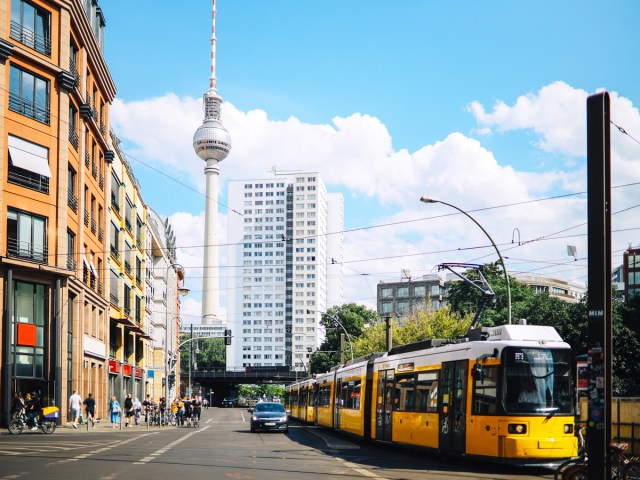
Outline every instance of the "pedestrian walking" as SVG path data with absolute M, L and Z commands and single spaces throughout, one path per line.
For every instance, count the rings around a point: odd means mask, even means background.
M 139 425 L 142 409 L 143 408 L 141 403 L 137 397 L 135 397 L 133 402 L 134 414 L 134 421 L 135 425 Z
M 148 394 L 147 394 L 145 399 L 142 403 L 142 407 L 144 408 L 145 416 L 145 423 L 149 423 L 149 419 L 148 418 L 152 408 L 153 404 L 153 402 L 150 395 Z
M 184 404 L 183 400 L 179 397 L 176 398 L 177 412 L 177 422 L 178 426 L 184 426 L 184 412 L 185 414 Z
M 121 407 L 115 396 L 111 396 L 111 401 L 109 405 L 109 409 L 111 417 L 112 428 L 114 429 L 117 428 L 118 418 L 121 411 Z
M 69 399 L 69 410 L 71 414 L 72 422 L 73 429 L 77 429 L 77 425 L 80 415 L 81 405 L 82 399 L 80 395 L 74 390 L 73 390 L 72 394 Z
M 197 396 L 193 398 L 192 405 L 192 416 L 194 424 L 199 423 L 201 415 L 202 403 Z
M 184 401 L 183 400 L 184 406 L 184 418 L 186 421 L 187 427 L 191 427 L 192 425 L 192 404 L 191 400 L 189 396 L 188 395 Z
M 132 394 L 130 392 L 125 399 L 124 402 L 125 423 L 125 427 L 131 427 L 131 422 L 135 412 L 133 404 Z
M 87 398 L 82 402 L 85 406 L 87 423 L 91 422 L 92 428 L 95 428 L 95 400 L 92 396 L 92 393 L 88 393 Z

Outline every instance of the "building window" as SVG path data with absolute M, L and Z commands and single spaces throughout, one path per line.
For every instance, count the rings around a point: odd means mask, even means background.
M 47 299 L 44 285 L 16 281 L 13 290 L 15 310 L 12 322 L 16 340 L 11 352 L 11 361 L 14 365 L 16 377 L 29 378 L 44 378 L 44 367 L 45 347 L 47 340 L 45 324 L 46 320 L 46 313 L 45 303 Z
M 40 262 L 47 262 L 46 223 L 46 218 L 37 216 L 9 208 L 7 214 L 7 249 L 9 255 L 34 260 Z
M 397 289 L 396 296 L 399 297 L 408 297 L 409 295 L 409 291 L 408 287 L 398 287 Z
M 43 123 L 49 125 L 50 119 L 49 96 L 49 82 L 13 65 L 12 64 L 10 72 L 10 80 L 9 109 Z
M 76 236 L 72 231 L 68 230 L 67 233 L 67 268 L 70 270 L 76 270 L 75 251 L 75 240 Z
M 381 298 L 392 298 L 393 294 L 393 289 L 389 287 L 390 288 L 382 288 L 381 291 Z
M 44 147 L 12 135 L 8 135 L 8 149 L 9 153 L 8 182 L 46 194 L 49 194 L 49 181 L 51 174 L 48 158 L 48 149 Z
M 42 9 L 31 3 L 23 0 L 15 0 L 12 2 L 10 37 L 15 40 L 47 56 L 51 56 L 50 15 L 46 10 Z
M 415 286 L 414 289 L 414 295 L 417 296 L 425 296 L 426 294 L 426 287 L 424 286 Z

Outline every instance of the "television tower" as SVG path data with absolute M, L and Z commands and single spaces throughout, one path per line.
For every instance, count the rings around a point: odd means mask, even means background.
M 205 229 L 202 300 L 202 324 L 212 324 L 219 309 L 218 264 L 218 242 L 217 227 L 218 205 L 218 177 L 220 172 L 218 164 L 228 156 L 231 148 L 231 139 L 230 135 L 221 122 L 221 103 L 222 99 L 218 94 L 216 86 L 216 1 L 212 0 L 211 72 L 209 89 L 203 96 L 204 122 L 196 131 L 193 138 L 193 146 L 196 153 L 206 164 L 204 171 L 206 179 Z

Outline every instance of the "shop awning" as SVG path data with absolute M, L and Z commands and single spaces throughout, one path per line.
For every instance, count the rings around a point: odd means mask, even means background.
M 13 166 L 27 170 L 49 178 L 51 177 L 51 171 L 49 166 L 48 153 L 48 149 L 39 145 L 27 141 L 11 135 L 8 138 L 9 155 Z

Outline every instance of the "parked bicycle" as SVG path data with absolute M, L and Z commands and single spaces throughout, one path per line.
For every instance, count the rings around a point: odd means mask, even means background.
M 612 480 L 640 480 L 640 462 L 635 458 L 629 458 L 624 454 L 629 448 L 628 443 L 611 443 L 610 448 L 612 475 Z M 588 457 L 584 439 L 585 428 L 583 427 L 578 431 L 579 445 L 579 457 L 566 461 L 557 468 L 555 476 L 555 480 L 586 480 L 588 477 Z
M 55 432 L 57 424 L 56 423 L 59 413 L 59 409 L 56 407 L 45 407 L 42 411 L 37 420 L 34 419 L 36 428 L 40 429 L 45 434 L 51 434 Z M 28 425 L 28 420 L 24 412 L 20 412 L 9 424 L 8 429 L 9 433 L 14 434 L 20 434 Z

